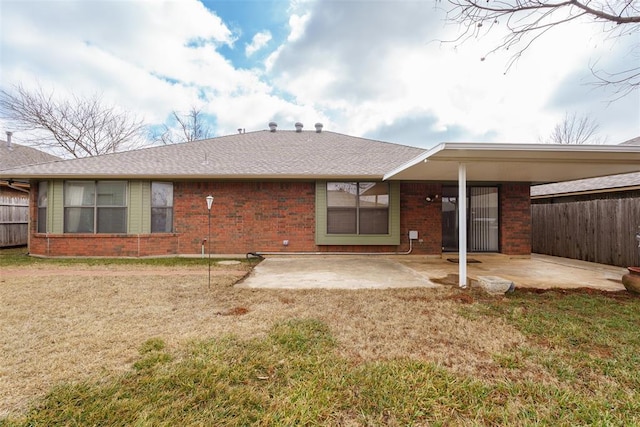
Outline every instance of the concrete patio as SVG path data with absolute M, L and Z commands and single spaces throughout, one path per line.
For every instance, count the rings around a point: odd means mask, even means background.
M 281 255 L 266 257 L 239 286 L 253 288 L 308 289 L 373 289 L 419 287 L 436 287 L 447 281 L 457 280 L 458 267 L 456 254 L 443 254 L 442 257 L 399 255 L 388 256 L 382 255 L 309 255 L 295 256 Z M 471 282 L 479 276 L 496 276 L 513 282 L 517 288 L 535 288 L 539 289 L 562 288 L 566 289 L 586 287 L 606 291 L 625 291 L 620 278 L 627 272 L 624 268 L 535 254 L 528 258 L 512 258 L 499 254 L 468 254 L 468 276 Z

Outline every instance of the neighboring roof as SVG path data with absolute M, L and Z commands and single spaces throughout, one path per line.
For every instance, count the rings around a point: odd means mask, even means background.
M 623 174 L 564 182 L 534 186 L 530 189 L 532 198 L 545 198 L 557 196 L 567 196 L 583 194 L 598 193 L 618 191 L 626 191 L 640 189 L 640 173 L 632 173 L 628 174 Z M 622 146 L 640 146 L 640 136 L 619 144 Z
M 466 164 L 466 181 L 548 183 L 609 175 L 623 173 L 640 172 L 640 146 L 523 144 L 479 143 L 443 143 L 386 174 L 384 179 L 419 180 L 446 180 L 457 181 L 460 163 Z
M 388 171 L 423 153 L 423 149 L 344 135 L 327 131 L 270 131 L 266 130 L 232 135 L 209 139 L 78 159 L 67 160 L 15 169 L 10 171 L 0 171 L 0 177 L 13 178 L 59 178 L 63 179 L 84 178 L 118 178 L 165 179 L 169 176 L 175 179 L 265 179 L 273 178 L 310 179 L 336 178 L 349 179 L 380 179 Z
M 639 136 L 624 142 L 619 145 L 640 145 L 640 136 Z
M 60 158 L 31 147 L 24 146 L 13 143 L 9 146 L 6 141 L 0 140 L 0 170 L 8 169 L 22 166 L 35 164 L 57 160 L 60 160 Z
M 534 186 L 531 189 L 531 196 L 536 198 L 557 196 L 561 195 L 565 196 L 582 194 L 633 190 L 640 189 L 640 172 L 636 173 L 624 174 L 603 177 L 586 179 L 557 183 Z

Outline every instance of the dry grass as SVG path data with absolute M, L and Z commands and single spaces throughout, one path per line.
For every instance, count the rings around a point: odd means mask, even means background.
M 327 324 L 338 343 L 338 353 L 356 362 L 400 358 L 410 358 L 434 362 L 455 371 L 490 380 L 510 377 L 512 370 L 503 367 L 494 355 L 507 353 L 526 342 L 523 335 L 500 318 L 495 318 L 489 326 L 486 319 L 465 315 L 460 308 L 483 296 L 466 293 L 452 287 L 437 289 L 354 290 L 263 290 L 239 289 L 231 286 L 251 268 L 245 264 L 234 266 L 216 266 L 212 272 L 212 288 L 207 287 L 207 272 L 200 267 L 185 267 L 103 266 L 38 266 L 37 274 L 3 274 L 0 280 L 0 417 L 22 411 L 57 384 L 92 379 L 100 380 L 129 369 L 139 356 L 140 345 L 157 336 L 166 343 L 169 352 L 179 353 L 187 342 L 232 334 L 240 338 L 264 337 L 277 322 L 290 319 L 315 318 Z M 519 378 L 547 382 L 555 381 L 543 368 L 533 365 L 518 371 Z

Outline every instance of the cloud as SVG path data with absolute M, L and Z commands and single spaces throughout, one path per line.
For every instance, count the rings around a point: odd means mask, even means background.
M 188 111 L 193 105 L 215 118 L 215 134 L 235 133 L 238 129 L 265 129 L 269 120 L 277 120 L 281 129 L 293 129 L 293 122 L 302 121 L 309 130 L 320 120 L 327 130 L 423 146 L 446 140 L 532 142 L 549 133 L 568 109 L 584 109 L 597 115 L 614 141 L 638 136 L 638 98 L 633 96 L 606 107 L 604 94 L 591 91 L 582 84 L 595 53 L 603 58 L 600 63 L 629 63 L 621 49 L 603 45 L 591 26 L 567 25 L 536 41 L 505 76 L 505 69 L 512 52 L 498 52 L 480 61 L 498 42 L 500 33 L 459 45 L 439 41 L 456 39 L 457 27 L 444 25 L 445 13 L 432 3 L 413 1 L 321 1 L 291 0 L 287 9 L 279 2 L 254 1 L 250 12 L 235 10 L 234 3 L 210 4 L 209 9 L 197 0 L 113 2 L 108 0 L 49 2 L 27 0 L 2 3 L 0 84 L 40 82 L 59 91 L 102 92 L 107 99 L 143 116 L 152 124 L 163 123 L 173 111 Z M 215 13 L 216 7 L 228 17 L 228 23 Z M 242 35 L 255 34 L 250 41 Z
M 272 40 L 272 36 L 269 31 L 260 32 L 255 34 L 253 38 L 251 43 L 246 45 L 245 49 L 245 53 L 248 57 L 253 55 L 254 53 L 263 48 Z
M 568 25 L 560 27 L 525 50 L 513 67 L 505 75 L 512 53 L 500 51 L 487 56 L 500 42 L 502 28 L 481 39 L 471 39 L 460 45 L 439 41 L 455 39 L 457 28 L 444 25 L 445 14 L 427 2 L 382 2 L 324 2 L 306 3 L 304 31 L 292 41 L 282 45 L 270 58 L 268 70 L 275 85 L 291 94 L 298 104 L 310 104 L 327 113 L 335 126 L 344 132 L 359 135 L 377 135 L 382 126 L 402 132 L 405 124 L 413 118 L 427 116 L 435 119 L 433 135 L 441 137 L 478 138 L 498 142 L 537 142 L 540 136 L 549 132 L 564 113 L 545 108 L 557 92 L 564 90 L 563 83 L 588 63 L 595 45 L 602 43 L 592 26 Z M 585 88 L 576 87 L 576 96 L 584 102 L 590 98 Z M 461 130 L 454 135 L 443 131 Z
M 151 124 L 163 123 L 175 111 L 185 111 L 195 106 L 216 117 L 216 134 L 235 132 L 238 125 L 251 129 L 265 128 L 272 115 L 280 111 L 310 110 L 306 107 L 294 105 L 272 94 L 273 90 L 257 69 L 238 69 L 219 51 L 222 46 L 232 47 L 236 40 L 235 35 L 222 20 L 198 1 L 188 0 L 177 2 L 117 2 L 96 0 L 89 2 L 36 2 L 4 2 L 1 19 L 2 86 L 18 83 L 28 86 L 38 84 L 62 94 L 72 92 L 80 95 L 101 92 L 106 99 L 144 117 Z M 269 32 L 265 31 L 254 37 L 254 48 L 268 43 Z
M 385 141 L 391 141 L 406 145 L 430 148 L 442 142 L 463 141 L 467 142 L 472 141 L 485 141 L 493 139 L 495 136 L 494 131 L 489 131 L 485 133 L 477 133 L 472 129 L 466 127 L 459 123 L 446 126 L 439 125 L 439 119 L 436 115 L 428 113 L 418 113 L 403 117 L 388 123 L 380 123 L 379 126 L 368 132 L 365 136 L 369 138 Z
M 559 81 L 557 90 L 553 93 L 544 107 L 546 111 L 553 112 L 558 117 L 557 122 L 561 121 L 565 113 L 575 113 L 581 116 L 588 116 L 599 124 L 598 135 L 611 144 L 616 144 L 640 135 L 640 98 L 637 91 L 634 93 L 620 92 L 621 87 L 616 85 L 598 85 L 599 80 L 596 74 L 605 77 L 616 74 L 627 76 L 631 74 L 627 71 L 637 63 L 640 49 L 634 37 L 626 37 L 601 43 L 593 49 L 593 53 L 587 61 L 571 70 L 564 78 Z M 614 55 L 615 51 L 623 52 L 623 55 Z
M 308 22 L 310 18 L 310 14 L 306 14 L 302 15 L 292 14 L 289 20 L 290 32 L 287 38 L 287 42 L 291 43 L 296 41 L 301 38 L 304 34 Z

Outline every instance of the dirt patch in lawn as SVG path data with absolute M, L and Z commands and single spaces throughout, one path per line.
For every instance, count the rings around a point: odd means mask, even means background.
M 139 355 L 139 348 L 147 340 L 156 337 L 166 342 L 169 350 L 178 355 L 186 342 L 232 334 L 244 338 L 264 336 L 277 321 L 293 318 L 316 318 L 328 324 L 339 343 L 339 352 L 355 362 L 397 358 L 416 358 L 434 362 L 453 370 L 489 379 L 508 376 L 509 372 L 498 365 L 492 356 L 523 345 L 525 338 L 514 328 L 497 318 L 487 325 L 487 319 L 465 315 L 462 309 L 473 303 L 475 296 L 453 287 L 378 290 L 269 290 L 238 288 L 232 286 L 252 268 L 244 262 L 239 265 L 214 266 L 209 287 L 207 271 L 201 267 L 98 266 L 39 266 L 22 270 L 3 269 L 0 279 L 0 416 L 22 411 L 58 383 L 110 377 L 129 369 Z M 531 380 L 553 381 L 535 366 L 527 370 Z

